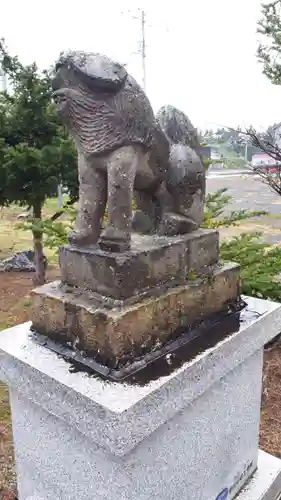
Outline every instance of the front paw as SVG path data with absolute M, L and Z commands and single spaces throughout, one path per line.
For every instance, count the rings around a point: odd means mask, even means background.
M 68 236 L 69 243 L 76 246 L 83 246 L 96 245 L 97 243 L 97 235 L 92 232 L 93 231 L 87 230 L 80 230 L 82 231 L 77 230 L 73 230 Z
M 119 253 L 124 252 L 130 249 L 131 238 L 130 237 L 130 233 L 116 229 L 108 225 L 101 234 L 99 241 L 99 245 L 102 250 L 106 251 Z

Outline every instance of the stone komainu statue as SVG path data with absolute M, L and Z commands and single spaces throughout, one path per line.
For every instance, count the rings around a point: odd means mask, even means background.
M 74 138 L 78 152 L 79 200 L 75 230 L 68 237 L 73 244 L 83 246 L 99 243 L 102 249 L 114 251 L 125 251 L 130 247 L 131 231 L 171 236 L 190 232 L 198 228 L 202 221 L 205 190 L 205 171 L 200 157 L 198 136 L 189 119 L 181 112 L 171 106 L 161 108 L 156 117 L 144 92 L 123 66 L 100 54 L 73 51 L 62 53 L 55 67 L 52 85 L 58 112 Z M 108 203 L 108 224 L 102 231 L 102 220 Z M 137 209 L 132 213 L 133 198 Z

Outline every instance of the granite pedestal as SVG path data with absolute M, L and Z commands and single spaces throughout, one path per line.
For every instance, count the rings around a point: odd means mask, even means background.
M 160 237 L 156 235 L 141 235 L 136 233 L 132 234 L 131 250 L 121 253 L 106 252 L 97 247 L 80 248 L 70 245 L 62 247 L 60 253 L 60 264 L 62 281 L 70 285 L 86 290 L 96 292 L 102 296 L 122 301 L 132 299 L 138 300 L 141 296 L 155 295 L 156 289 L 165 284 L 170 287 L 180 284 L 185 284 L 188 279 L 190 273 L 203 273 L 211 266 L 217 263 L 219 259 L 219 235 L 217 231 L 204 229 L 200 229 L 189 234 L 170 237 Z
M 105 252 L 96 247 L 80 249 L 69 245 L 61 249 L 60 263 L 62 280 L 44 285 L 33 291 L 33 307 L 31 311 L 31 319 L 36 331 L 60 342 L 76 346 L 94 358 L 97 354 L 103 362 L 114 367 L 164 344 L 171 338 L 181 334 L 183 330 L 200 322 L 212 314 L 227 310 L 239 300 L 240 277 L 238 265 L 229 263 L 223 265 L 219 264 L 219 237 L 217 231 L 201 229 L 190 234 L 172 237 L 144 236 L 134 234 L 131 249 L 121 254 Z
M 73 374 L 68 363 L 45 347 L 34 342 L 29 332 L 30 324 L 24 324 L 0 333 L 0 376 L 8 384 L 10 392 L 20 500 L 50 500 L 56 498 L 63 500 L 149 500 L 161 498 L 165 500 L 198 500 L 233 499 L 241 491 L 236 500 L 276 500 L 281 489 L 280 462 L 258 452 L 258 445 L 262 380 L 263 346 L 280 332 L 281 306 L 273 302 L 246 298 L 249 307 L 242 313 L 240 329 L 170 372 L 143 384 L 131 380 L 121 383 L 111 382 L 79 372 Z M 245 492 L 241 490 L 247 482 Z
M 120 307 L 108 307 L 95 300 L 95 296 L 88 292 L 75 289 L 66 290 L 59 281 L 50 283 L 33 290 L 33 298 L 32 317 L 34 329 L 38 332 L 63 343 L 78 345 L 79 349 L 87 352 L 94 356 L 98 352 L 101 359 L 106 360 L 110 365 L 115 366 L 117 360 L 129 359 L 137 355 L 144 349 L 147 353 L 157 344 L 162 345 L 175 333 L 213 314 L 227 309 L 229 304 L 235 304 L 238 298 L 240 278 L 238 265 L 229 263 L 213 271 L 211 282 L 206 278 L 199 278 L 184 285 L 170 288 L 158 296 L 141 300 L 133 304 L 124 305 Z

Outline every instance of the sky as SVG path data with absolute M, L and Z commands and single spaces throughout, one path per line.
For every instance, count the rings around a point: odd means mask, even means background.
M 270 124 L 281 121 L 281 87 L 272 85 L 262 73 L 262 65 L 258 63 L 256 56 L 258 41 L 256 26 L 261 10 L 261 0 L 173 0 L 165 4 L 156 0 L 106 0 L 102 1 L 82 0 L 71 2 L 64 0 L 49 0 L 43 3 L 36 0 L 2 0 L 1 5 L 0 37 L 4 37 L 11 53 L 17 54 L 24 63 L 36 62 L 41 69 L 46 68 L 53 64 L 62 50 L 73 49 L 103 53 L 127 65 L 127 69 L 142 84 L 142 59 L 138 53 L 141 37 L 140 9 L 144 9 L 146 14 L 146 91 L 156 113 L 162 105 L 172 104 L 186 113 L 194 124 L 201 129 L 220 126 L 253 125 L 257 127 L 266 127 Z

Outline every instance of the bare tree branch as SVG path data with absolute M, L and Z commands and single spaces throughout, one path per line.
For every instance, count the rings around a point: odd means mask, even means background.
M 279 195 L 281 196 L 281 166 L 276 162 L 281 162 L 281 150 L 276 142 L 276 138 L 273 132 L 268 131 L 262 134 L 258 134 L 255 129 L 251 127 L 245 131 L 239 131 L 251 145 L 259 149 L 266 154 L 275 160 L 276 164 L 274 169 L 265 167 L 264 165 L 259 165 L 255 166 L 255 171 L 267 185 Z

